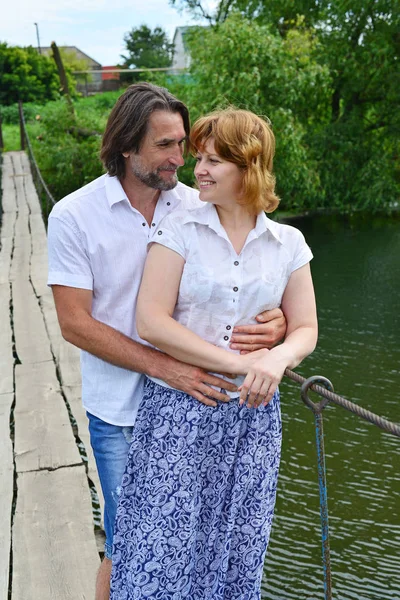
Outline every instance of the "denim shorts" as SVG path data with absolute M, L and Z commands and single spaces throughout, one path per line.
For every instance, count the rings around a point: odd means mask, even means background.
M 104 516 L 104 527 L 106 536 L 105 547 L 105 557 L 111 559 L 112 555 L 113 531 L 121 483 L 127 460 L 132 434 L 133 426 L 118 426 L 107 423 L 95 416 L 87 412 L 87 416 L 89 420 L 89 427 L 90 439 L 96 463 L 105 503 Z

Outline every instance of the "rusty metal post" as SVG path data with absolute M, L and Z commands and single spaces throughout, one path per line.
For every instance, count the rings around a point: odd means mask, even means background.
M 19 113 L 20 134 L 20 142 L 21 150 L 25 150 L 25 138 L 24 125 L 23 112 L 23 108 L 22 101 L 20 100 L 18 101 Z
M 325 460 L 323 423 L 322 412 L 329 400 L 323 399 L 318 403 L 312 402 L 308 396 L 308 390 L 314 383 L 320 383 L 329 390 L 333 392 L 333 387 L 330 381 L 324 377 L 320 376 L 314 376 L 309 378 L 302 384 L 301 391 L 301 396 L 305 404 L 313 411 L 315 418 L 318 470 L 319 489 L 320 499 L 320 509 L 322 544 L 322 552 L 324 576 L 324 596 L 325 600 L 332 600 L 332 586 L 330 556 L 329 532 L 328 513 L 327 490 Z

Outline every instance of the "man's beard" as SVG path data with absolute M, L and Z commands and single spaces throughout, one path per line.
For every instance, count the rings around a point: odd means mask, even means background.
M 133 175 L 142 183 L 150 188 L 162 191 L 167 191 L 175 188 L 178 182 L 176 174 L 176 169 L 173 167 L 159 167 L 154 170 L 156 171 L 147 171 L 141 163 L 140 157 L 136 156 L 131 166 Z M 160 171 L 175 171 L 175 176 L 169 181 L 165 180 L 159 175 Z

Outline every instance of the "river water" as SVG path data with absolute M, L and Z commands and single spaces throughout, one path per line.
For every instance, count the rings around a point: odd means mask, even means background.
M 303 232 L 314 253 L 312 268 L 317 300 L 320 332 L 317 350 L 296 370 L 304 376 L 323 375 L 331 380 L 337 393 L 393 421 L 400 421 L 400 219 L 364 217 L 362 221 L 324 217 L 290 221 Z M 339 407 L 332 405 L 324 409 L 324 422 L 333 590 L 334 600 L 400 600 L 400 440 Z M 286 381 L 281 384 L 283 427 L 283 451 L 275 517 L 262 586 L 262 600 L 317 600 L 324 599 L 314 418 L 300 399 L 299 385 Z

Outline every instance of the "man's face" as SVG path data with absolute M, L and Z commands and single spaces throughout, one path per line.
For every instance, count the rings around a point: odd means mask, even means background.
M 164 191 L 172 189 L 177 185 L 177 167 L 184 165 L 183 152 L 186 135 L 182 118 L 179 113 L 157 110 L 150 115 L 148 129 L 138 153 L 122 153 L 127 160 L 126 176 L 131 178 L 132 176 L 150 188 Z

